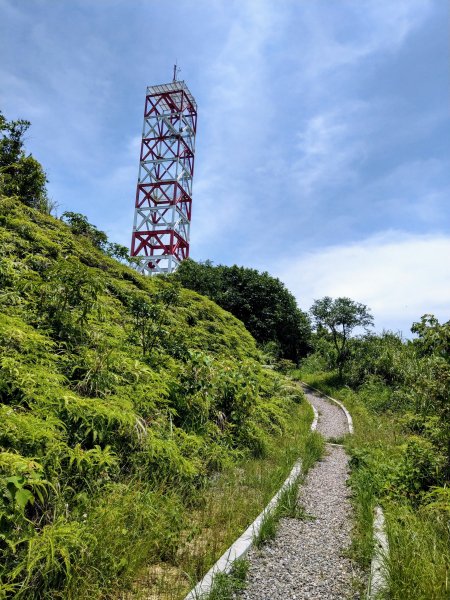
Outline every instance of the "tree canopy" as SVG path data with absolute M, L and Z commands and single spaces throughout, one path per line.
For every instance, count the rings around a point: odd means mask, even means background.
M 25 120 L 8 121 L 0 111 L 0 193 L 8 197 L 17 196 L 26 205 L 48 213 L 50 206 L 46 188 L 47 178 L 42 166 L 31 154 L 26 155 L 24 147 L 24 135 L 30 126 L 30 122 Z
M 373 317 L 370 313 L 366 305 L 356 302 L 346 297 L 340 297 L 334 300 L 331 297 L 327 296 L 319 300 L 315 300 L 310 310 L 312 316 L 318 329 L 326 330 L 330 335 L 337 353 L 337 365 L 341 376 L 346 361 L 348 356 L 348 341 L 353 331 L 357 327 L 362 327 L 367 331 L 370 326 L 373 326 Z
M 69 211 L 67 211 L 62 214 L 61 220 L 67 224 L 75 235 L 83 236 L 90 240 L 93 245 L 104 252 L 109 256 L 113 257 L 121 262 L 132 265 L 134 261 L 129 255 L 128 248 L 120 244 L 108 241 L 107 234 L 89 222 L 86 216 L 82 214 Z
M 209 261 L 201 263 L 188 260 L 182 262 L 175 276 L 183 286 L 209 297 L 243 322 L 248 330 L 260 344 L 275 348 L 279 357 L 297 361 L 306 354 L 310 346 L 311 327 L 308 315 L 299 309 L 295 299 L 280 280 L 271 276 L 266 272 L 261 273 L 254 269 L 235 266 L 230 267 L 221 265 L 215 266 Z

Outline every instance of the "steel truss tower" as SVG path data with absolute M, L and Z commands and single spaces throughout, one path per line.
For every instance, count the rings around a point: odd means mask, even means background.
M 194 158 L 197 117 L 197 105 L 184 81 L 174 81 L 169 84 L 147 87 L 140 159 L 140 164 L 136 195 L 134 224 L 132 236 L 131 256 L 139 258 L 138 265 L 139 270 L 146 274 L 169 273 L 174 271 L 182 260 L 189 257 L 189 236 L 192 200 L 192 183 L 194 168 Z

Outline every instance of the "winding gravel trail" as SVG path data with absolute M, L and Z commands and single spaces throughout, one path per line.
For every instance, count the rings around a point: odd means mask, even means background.
M 349 518 L 351 511 L 346 483 L 348 475 L 348 458 L 342 447 L 327 444 L 325 457 L 312 468 L 300 490 L 299 501 L 311 519 L 301 520 L 286 518 L 281 520 L 276 538 L 260 550 L 252 549 L 248 555 L 250 566 L 247 578 L 247 589 L 235 597 L 243 600 L 335 600 L 356 599 L 360 597 L 354 584 L 361 576 L 345 553 L 350 544 L 351 523 Z M 328 438 L 337 438 L 348 432 L 347 420 L 342 410 L 310 390 L 305 388 L 308 400 L 315 406 L 319 413 L 318 431 Z

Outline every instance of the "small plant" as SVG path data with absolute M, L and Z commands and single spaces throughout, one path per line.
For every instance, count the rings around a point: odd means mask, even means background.
M 130 306 L 130 310 L 133 320 L 133 326 L 134 332 L 137 336 L 141 347 L 143 356 L 149 355 L 158 342 L 164 338 L 168 321 L 168 309 L 176 305 L 179 299 L 180 288 L 179 284 L 175 283 L 169 285 L 158 293 L 151 301 L 144 295 L 135 296 L 132 300 Z
M 325 450 L 325 441 L 322 435 L 315 431 L 311 431 L 306 438 L 304 450 L 302 457 L 302 471 L 303 475 L 306 475 L 312 466 L 323 457 Z
M 266 511 L 263 516 L 258 533 L 255 536 L 253 541 L 255 546 L 259 548 L 269 541 L 275 538 L 278 526 L 280 516 L 277 512 L 276 508 Z
M 287 486 L 281 495 L 277 507 L 277 511 L 280 518 L 290 518 L 302 520 L 309 518 L 306 514 L 304 508 L 300 503 L 298 498 L 300 485 L 302 482 L 303 478 L 299 478 L 298 480 Z
M 209 594 L 200 600 L 233 600 L 235 597 L 235 593 L 245 589 L 245 581 L 249 566 L 248 560 L 244 559 L 239 559 L 234 562 L 231 570 L 229 574 L 221 573 L 217 574 L 214 578 L 212 588 Z
M 345 435 L 343 435 L 341 436 L 336 437 L 332 436 L 327 438 L 327 442 L 333 444 L 339 445 L 343 445 L 345 441 L 347 436 Z
M 79 341 L 85 334 L 89 316 L 100 308 L 99 297 L 104 288 L 103 282 L 97 274 L 74 258 L 68 258 L 57 261 L 52 268 L 47 271 L 45 283 L 40 288 L 40 301 L 37 307 L 38 312 L 44 317 L 44 321 L 53 330 L 55 338 L 69 342 Z
M 298 499 L 299 487 L 311 467 L 323 456 L 325 445 L 323 437 L 316 432 L 310 432 L 306 438 L 302 454 L 302 474 L 298 477 L 296 481 L 288 485 L 281 493 L 276 506 L 266 512 L 263 517 L 259 531 L 254 540 L 255 546 L 260 547 L 265 543 L 275 537 L 280 519 L 284 517 L 300 519 L 308 519 L 312 517 L 306 514 Z

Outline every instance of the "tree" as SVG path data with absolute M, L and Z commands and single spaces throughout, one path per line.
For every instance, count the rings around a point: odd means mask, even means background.
M 131 264 L 130 263 L 129 249 L 125 246 L 113 242 L 109 242 L 107 247 L 106 252 L 111 257 L 115 258 L 119 261 L 127 264 Z
M 188 259 L 182 262 L 174 277 L 184 286 L 209 297 L 220 306 L 241 320 L 260 345 L 275 348 L 279 358 L 285 358 L 298 362 L 299 358 L 305 355 L 310 348 L 311 325 L 308 315 L 299 309 L 295 299 L 280 280 L 271 276 L 266 272 L 261 273 L 254 269 L 235 266 L 215 266 L 209 261 L 200 264 Z
M 408 394 L 413 400 L 416 412 L 424 417 L 437 416 L 438 420 L 436 424 L 435 438 L 445 449 L 447 460 L 447 477 L 450 477 L 450 321 L 440 324 L 437 318 L 429 314 L 422 316 L 421 321 L 413 324 L 411 331 L 419 336 L 413 342 L 418 358 L 417 368 L 407 383 Z
M 425 356 L 434 354 L 443 358 L 450 362 L 450 321 L 441 325 L 436 317 L 430 314 L 424 314 L 419 322 L 412 323 L 411 332 L 417 334 L 418 338 L 414 341 L 414 345 L 422 356 Z
M 42 166 L 31 154 L 26 155 L 24 148 L 24 135 L 30 126 L 30 122 L 25 120 L 7 121 L 0 111 L 0 193 L 8 197 L 17 196 L 26 205 L 48 213 L 50 206 L 46 188 L 47 178 Z
M 79 235 L 85 237 L 90 240 L 93 245 L 109 256 L 121 262 L 132 266 L 136 261 L 135 257 L 130 257 L 128 248 L 120 244 L 108 241 L 107 234 L 89 222 L 86 216 L 80 213 L 66 211 L 61 215 L 61 220 L 67 224 L 75 235 Z
M 330 335 L 337 354 L 336 362 L 339 371 L 339 375 L 342 379 L 343 370 L 348 357 L 348 346 L 349 340 L 353 331 L 356 327 L 362 327 L 367 331 L 370 326 L 373 326 L 373 316 L 371 315 L 367 306 L 363 304 L 355 302 L 349 298 L 344 297 L 340 297 L 334 300 L 331 297 L 327 296 L 319 300 L 315 300 L 310 310 L 310 312 L 315 322 L 317 330 L 325 330 Z
M 107 249 L 108 239 L 106 233 L 98 229 L 90 223 L 85 215 L 69 211 L 65 211 L 62 216 L 61 219 L 69 225 L 74 234 L 83 236 L 87 238 L 98 248 L 104 251 Z

